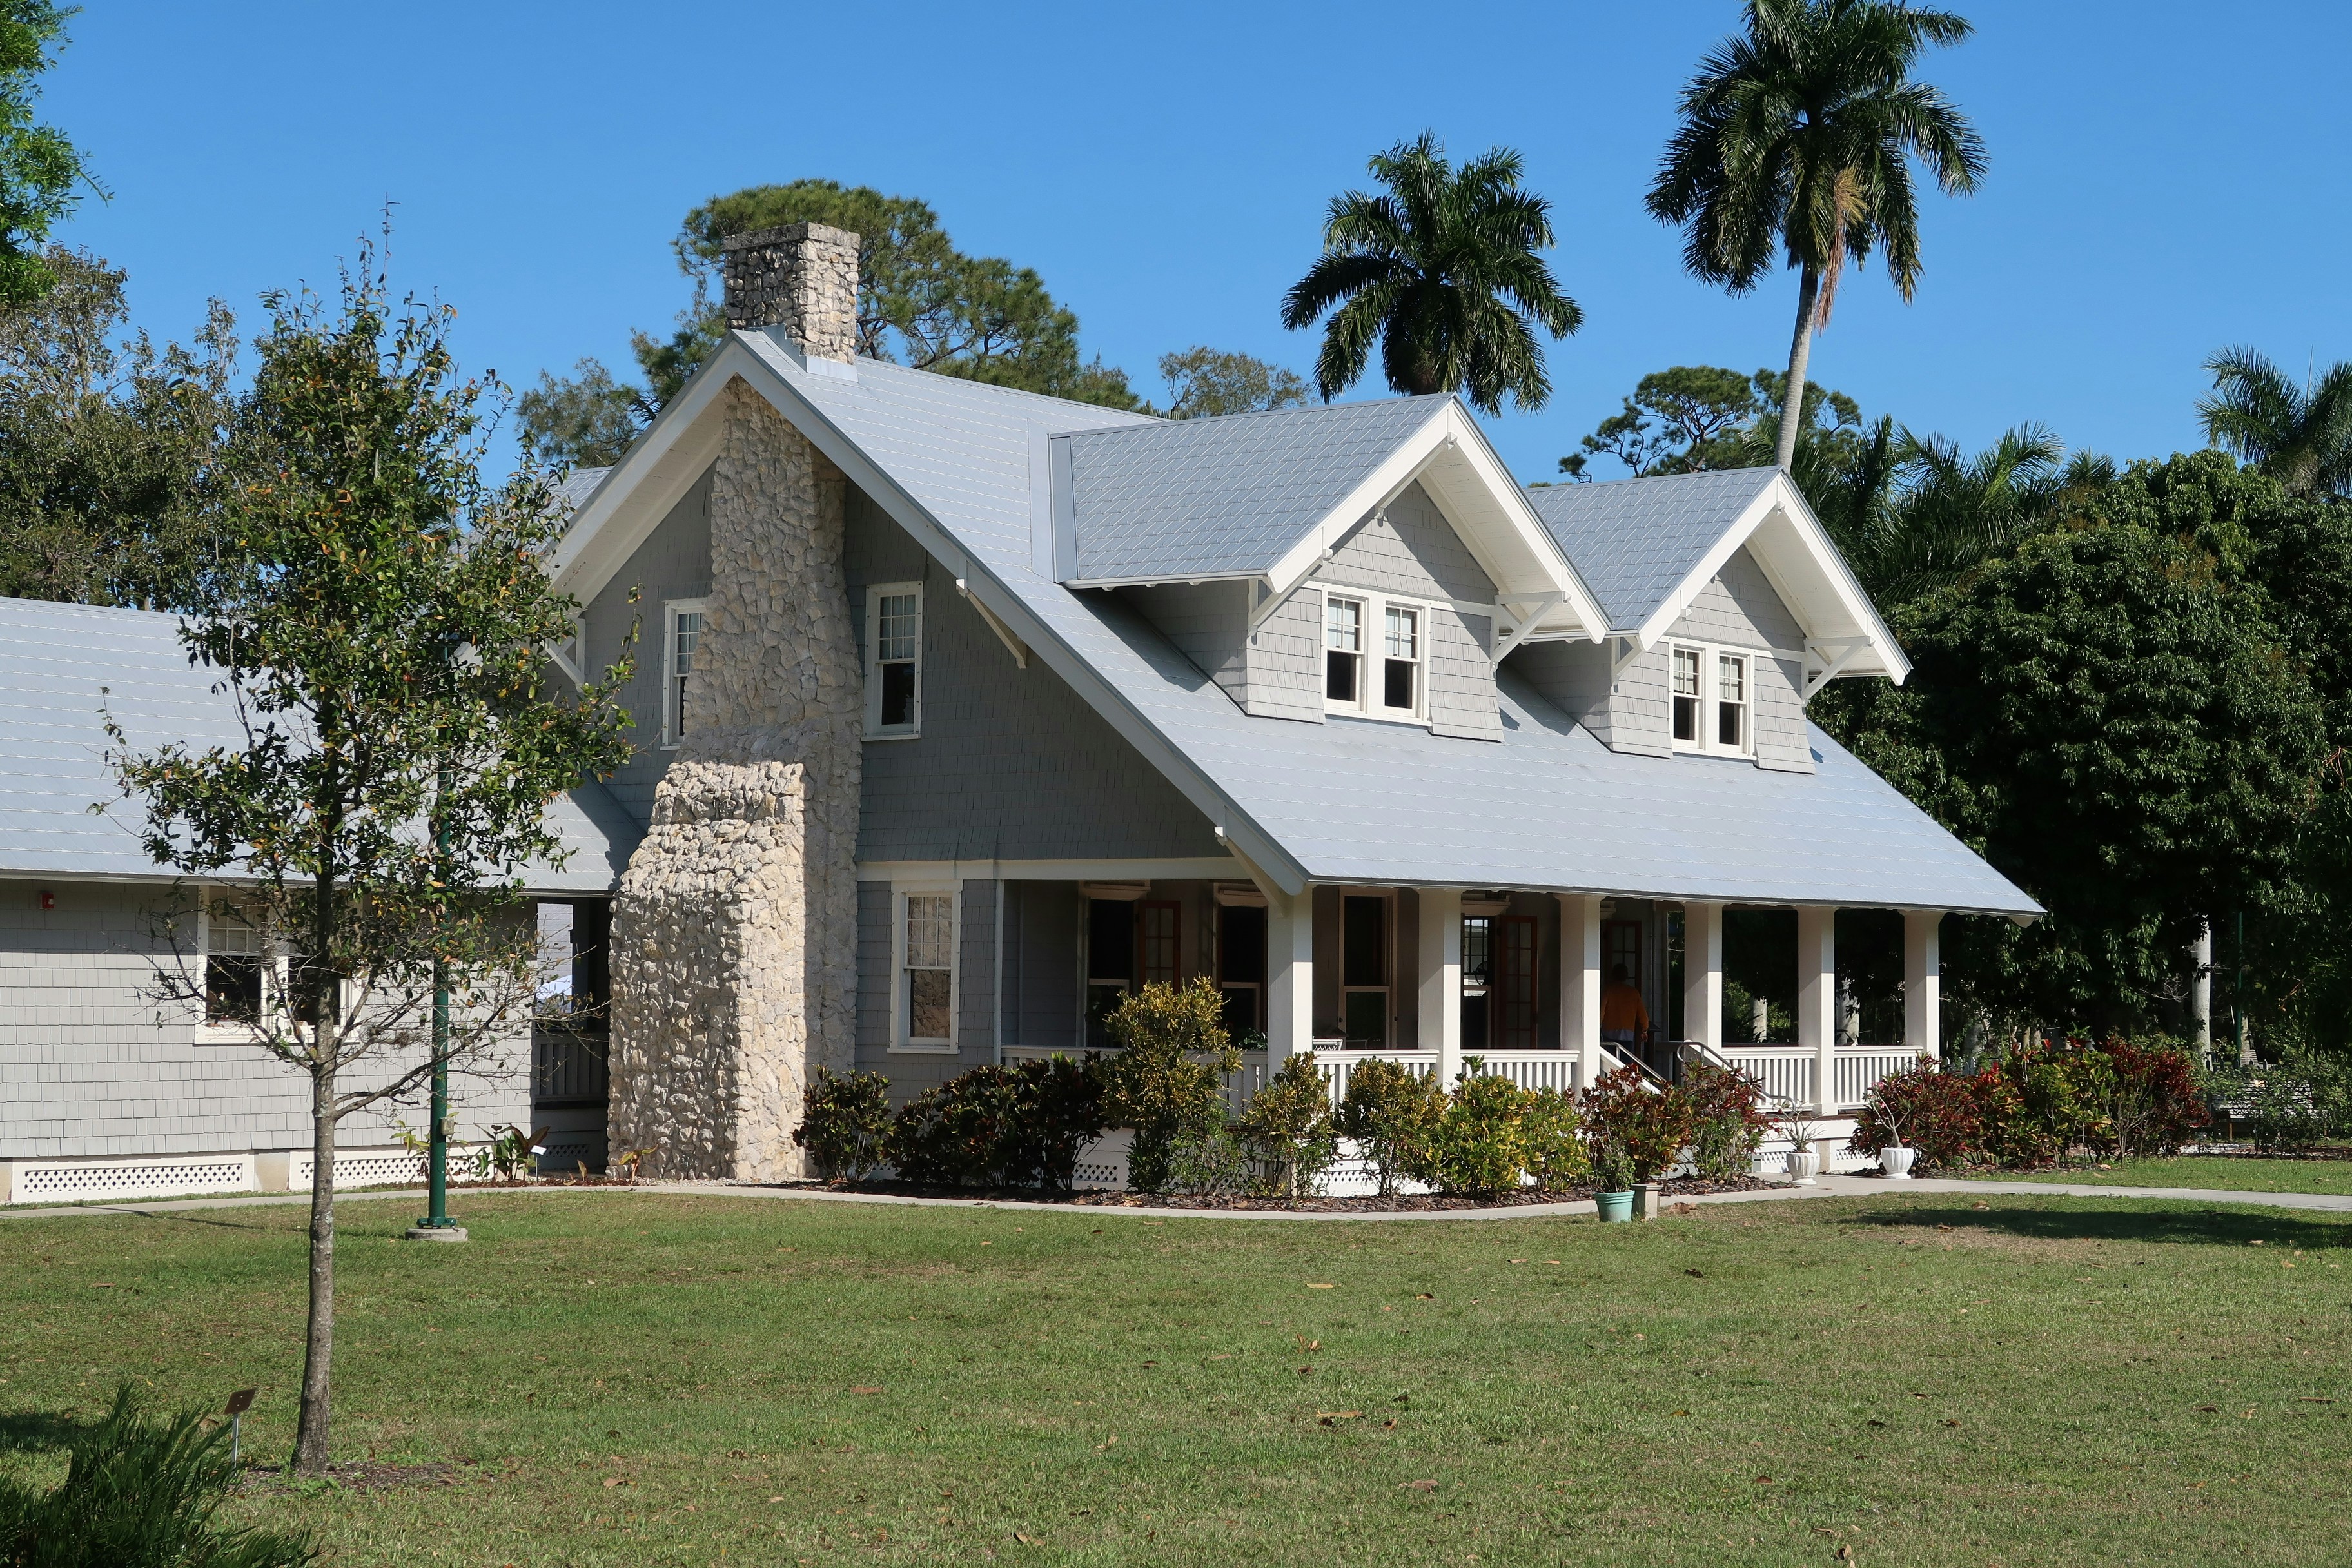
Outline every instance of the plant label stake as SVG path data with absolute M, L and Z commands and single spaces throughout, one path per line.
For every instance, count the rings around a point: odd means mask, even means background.
M 225 1412 L 232 1419 L 232 1468 L 239 1464 L 241 1448 L 241 1416 L 251 1405 L 258 1390 L 249 1388 L 233 1393 L 229 1397 Z

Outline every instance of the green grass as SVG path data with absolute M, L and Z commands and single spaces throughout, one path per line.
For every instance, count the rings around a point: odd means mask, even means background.
M 367 1202 L 341 1209 L 338 1458 L 465 1462 L 456 1484 L 241 1500 L 236 1517 L 315 1527 L 337 1564 L 1421 1563 L 1826 1564 L 1842 1543 L 1863 1563 L 2139 1563 L 2227 1558 L 2315 1566 L 2352 1557 L 2352 1215 L 2116 1200 L 1936 1194 L 1713 1206 L 1641 1226 L 1556 1220 L 1360 1224 L 1208 1220 L 604 1194 L 460 1197 L 470 1247 L 404 1244 L 407 1207 Z M 260 1385 L 247 1451 L 273 1459 L 289 1444 L 303 1279 L 299 1207 L 8 1222 L 0 1231 L 0 1464 L 54 1473 L 54 1444 L 128 1375 L 177 1401 Z
M 2023 1173 L 1984 1173 L 1981 1179 L 2089 1184 L 2352 1195 L 2352 1161 L 2220 1155 L 2130 1159 L 2104 1167 Z

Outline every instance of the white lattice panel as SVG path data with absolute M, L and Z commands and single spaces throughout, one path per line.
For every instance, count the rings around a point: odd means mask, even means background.
M 250 1191 L 257 1184 L 253 1157 L 237 1154 L 168 1159 L 138 1159 L 19 1163 L 13 1167 L 5 1196 L 12 1203 L 66 1203 L 111 1199 L 136 1199 Z
M 334 1166 L 335 1189 L 400 1184 L 426 1179 L 426 1155 L 404 1150 L 337 1152 Z M 309 1191 L 312 1185 L 316 1163 L 312 1155 L 303 1152 L 293 1157 L 290 1185 L 293 1191 Z M 449 1152 L 450 1180 L 453 1184 L 474 1179 L 470 1164 L 470 1152 L 453 1144 Z

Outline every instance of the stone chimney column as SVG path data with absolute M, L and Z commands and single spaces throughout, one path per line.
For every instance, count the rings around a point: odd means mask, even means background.
M 846 363 L 856 359 L 859 235 L 822 225 L 803 223 L 740 234 L 723 242 L 724 312 L 729 328 L 750 331 L 781 325 L 807 356 Z

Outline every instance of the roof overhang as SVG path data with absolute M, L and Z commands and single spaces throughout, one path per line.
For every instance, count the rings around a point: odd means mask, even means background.
M 1898 685 L 1908 676 L 1909 660 L 1827 533 L 1787 474 L 1779 474 L 1760 490 L 1741 515 L 1639 626 L 1611 628 L 1645 650 L 1665 637 L 1737 551 L 1746 546 L 1806 635 L 1807 697 L 1827 679 L 1842 676 L 1886 676 Z

